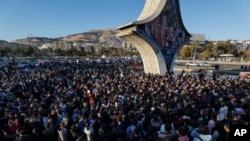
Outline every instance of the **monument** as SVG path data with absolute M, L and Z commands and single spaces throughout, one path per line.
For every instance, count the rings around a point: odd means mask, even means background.
M 119 32 L 117 36 L 133 44 L 136 48 L 141 56 L 143 62 L 144 72 L 154 74 L 164 75 L 168 72 L 172 72 L 173 68 L 174 61 L 178 52 L 185 44 L 189 42 L 191 36 L 184 26 L 182 20 L 181 16 L 179 0 L 146 0 L 144 7 L 140 15 L 136 21 L 127 24 L 122 26 L 118 27 Z

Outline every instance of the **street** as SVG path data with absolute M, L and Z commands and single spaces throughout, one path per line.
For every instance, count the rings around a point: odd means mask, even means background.
M 207 72 L 213 72 L 215 71 L 220 74 L 224 74 L 239 75 L 240 72 L 250 72 L 250 63 L 246 63 L 232 62 L 225 62 L 209 61 L 205 61 L 207 62 L 211 64 L 211 67 L 206 67 L 194 66 L 190 66 L 188 67 L 184 64 L 187 62 L 192 62 L 189 60 L 176 60 L 176 62 L 177 66 L 174 66 L 174 72 L 178 72 L 183 70 L 190 72 L 196 72 L 201 69 L 206 71 Z M 214 65 L 215 65 L 218 64 L 220 66 L 218 71 L 216 71 Z M 194 61 L 197 63 L 204 62 L 204 61 Z M 243 69 L 242 67 L 243 65 Z M 246 66 L 246 70 L 245 68 Z

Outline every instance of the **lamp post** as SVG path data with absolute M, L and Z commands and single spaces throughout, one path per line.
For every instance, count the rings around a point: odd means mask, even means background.
M 31 42 L 30 41 L 32 34 L 28 34 L 27 37 L 28 43 L 29 53 L 31 49 Z M 25 55 L 25 53 L 21 55 L 25 56 L 28 54 Z
M 215 46 L 216 51 L 215 49 L 216 52 L 216 61 L 218 61 L 218 48 L 217 41 L 213 43 Z
M 32 35 L 33 34 L 28 34 L 27 39 L 28 39 L 29 47 L 30 45 L 30 39 Z
M 193 50 L 193 59 L 192 57 L 193 62 L 195 62 L 196 54 L 198 46 L 197 48 L 197 46 L 193 46 L 194 50 L 193 48 L 194 52 Z

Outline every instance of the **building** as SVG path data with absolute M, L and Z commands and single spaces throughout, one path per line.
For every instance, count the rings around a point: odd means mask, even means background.
M 235 56 L 232 54 L 220 54 L 219 57 L 220 55 L 220 60 L 224 62 L 230 62 L 235 61 Z
M 199 44 L 205 44 L 206 41 L 205 34 L 203 34 L 191 33 L 190 43 L 194 42 L 198 42 L 197 41 L 201 43 Z

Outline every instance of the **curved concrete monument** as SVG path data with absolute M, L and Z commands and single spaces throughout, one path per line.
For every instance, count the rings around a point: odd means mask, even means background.
M 130 23 L 117 28 L 120 31 L 117 36 L 133 44 L 136 48 L 140 54 L 143 62 L 144 68 L 145 73 L 148 73 L 164 75 L 168 72 L 171 72 L 173 69 L 173 64 L 177 53 L 183 45 L 189 42 L 191 36 L 185 28 L 183 24 L 180 11 L 180 7 L 179 0 L 146 0 L 144 7 L 140 15 L 136 21 Z

